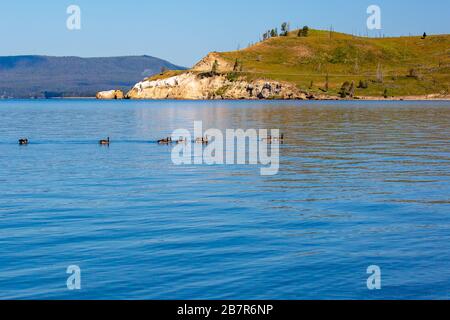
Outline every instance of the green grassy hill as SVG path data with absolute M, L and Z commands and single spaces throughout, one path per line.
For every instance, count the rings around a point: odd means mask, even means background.
M 356 88 L 355 94 L 359 96 L 383 96 L 386 89 L 389 96 L 421 95 L 430 94 L 448 94 L 450 81 L 450 35 L 433 35 L 421 40 L 421 36 L 389 38 L 368 38 L 327 31 L 310 30 L 308 37 L 297 37 L 297 31 L 290 32 L 287 36 L 274 37 L 242 50 L 231 52 L 217 53 L 221 58 L 233 65 L 237 58 L 242 64 L 241 74 L 250 79 L 259 78 L 287 81 L 294 83 L 301 89 L 312 92 L 324 93 L 326 89 L 326 79 L 328 73 L 328 87 L 327 94 L 334 95 L 338 93 L 344 82 L 354 82 L 356 87 L 360 81 L 367 84 L 367 88 Z

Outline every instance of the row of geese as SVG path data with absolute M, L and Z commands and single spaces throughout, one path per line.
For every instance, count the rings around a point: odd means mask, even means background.
M 159 142 L 158 143 L 158 144 L 167 145 L 174 143 L 179 144 L 188 142 L 187 141 L 185 137 L 181 137 L 177 140 L 173 140 L 172 137 L 168 137 L 157 141 Z M 267 138 L 263 138 L 262 141 L 265 141 L 269 143 L 276 142 L 284 142 L 284 134 L 281 134 L 281 135 L 277 137 L 269 136 Z M 204 136 L 206 137 L 199 137 L 195 139 L 195 143 L 204 144 L 208 144 L 210 141 L 208 136 Z
M 18 140 L 19 145 L 27 145 L 29 144 L 29 140 L 27 138 L 23 138 Z M 109 137 L 106 139 L 99 140 L 99 144 L 102 145 L 109 145 L 110 143 L 110 139 Z
M 168 137 L 157 141 L 159 145 L 168 145 L 174 143 L 180 144 L 181 143 L 186 143 L 187 139 L 185 137 L 181 137 L 177 140 L 173 140 L 172 137 Z M 284 134 L 282 134 L 278 137 L 268 136 L 267 138 L 263 138 L 262 141 L 265 141 L 269 143 L 276 142 L 283 142 L 284 140 Z M 206 137 L 202 137 L 196 138 L 195 143 L 206 144 L 208 144 L 210 141 L 208 136 L 204 136 Z M 110 145 L 110 137 L 107 137 L 107 139 L 103 139 L 98 142 L 101 145 Z M 29 144 L 29 140 L 27 138 L 23 138 L 18 140 L 20 146 L 21 145 L 27 145 Z

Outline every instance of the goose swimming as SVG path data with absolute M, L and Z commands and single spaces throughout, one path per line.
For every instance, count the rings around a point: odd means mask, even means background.
M 110 139 L 109 137 L 105 140 L 100 140 L 99 143 L 101 145 L 109 145 L 110 143 Z

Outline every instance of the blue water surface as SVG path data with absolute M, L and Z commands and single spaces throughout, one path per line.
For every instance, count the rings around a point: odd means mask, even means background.
M 427 299 L 449 299 L 450 292 L 450 102 L 263 102 L 109 101 L 79 100 L 25 101 L 0 101 L 0 299 Z M 154 143 L 179 128 L 192 129 L 194 120 L 202 120 L 205 128 L 256 128 L 279 129 L 287 135 L 280 151 L 281 168 L 277 176 L 262 176 L 258 165 L 195 165 L 175 166 L 171 160 L 171 147 Z M 382 290 L 367 289 L 367 266 L 378 265 L 382 272 Z M 77 264 L 81 269 L 81 290 L 68 291 L 66 268 Z M 110 147 L 100 147 L 97 141 L 108 136 L 113 140 Z M 17 140 L 23 137 L 30 139 L 29 146 L 19 146 Z

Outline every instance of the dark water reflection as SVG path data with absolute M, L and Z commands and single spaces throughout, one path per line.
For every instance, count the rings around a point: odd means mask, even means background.
M 362 299 L 409 298 L 450 298 L 450 105 L 446 102 L 311 102 L 185 102 L 7 101 L 0 104 L 0 298 L 98 298 L 187 299 L 218 298 L 263 299 L 358 298 Z M 174 166 L 170 160 L 170 148 L 151 143 L 179 128 L 191 129 L 195 120 L 203 120 L 205 128 L 279 128 L 288 137 L 281 149 L 281 167 L 278 176 L 259 176 L 259 166 Z M 72 264 L 81 266 L 83 291 L 75 292 L 66 290 L 66 267 Z M 374 292 L 366 289 L 366 268 L 373 264 L 381 266 L 383 290 Z M 114 143 L 108 148 L 99 147 L 96 140 L 110 136 Z M 16 144 L 18 137 L 28 137 L 32 143 L 24 148 Z

